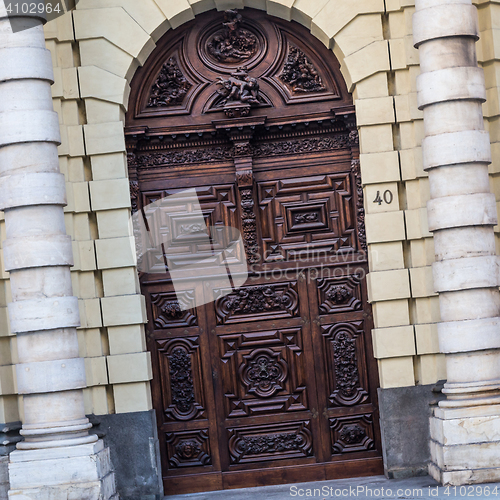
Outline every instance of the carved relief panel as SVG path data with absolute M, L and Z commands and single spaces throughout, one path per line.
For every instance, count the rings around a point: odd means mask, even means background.
M 366 371 L 363 321 L 353 321 L 348 323 L 339 323 L 321 326 L 323 342 L 323 354 L 327 371 L 327 389 L 329 406 L 351 406 L 368 401 L 368 383 Z
M 252 416 L 270 413 L 290 412 L 308 409 L 306 378 L 302 341 L 303 331 L 299 328 L 221 335 L 219 335 L 219 342 L 223 375 L 224 399 L 225 412 L 228 417 Z
M 165 417 L 170 420 L 185 421 L 195 419 L 206 418 L 203 385 L 200 347 L 198 338 L 193 337 L 168 340 L 157 340 L 156 343 L 160 366 Z
M 356 214 L 353 202 L 351 179 L 349 173 L 345 173 L 271 181 L 258 182 L 258 202 L 260 209 L 264 260 L 269 261 L 293 260 L 303 256 L 317 256 L 323 254 L 354 251 L 357 247 L 356 238 Z

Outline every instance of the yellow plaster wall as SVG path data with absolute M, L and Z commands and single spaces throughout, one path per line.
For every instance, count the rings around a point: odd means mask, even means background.
M 415 8 L 413 0 L 203 0 L 80 0 L 75 11 L 46 25 L 47 46 L 52 51 L 56 80 L 53 91 L 55 109 L 59 112 L 63 139 L 60 149 L 61 170 L 68 180 L 67 231 L 74 239 L 75 265 L 72 273 L 75 293 L 80 298 L 82 323 L 79 333 L 81 352 L 87 363 L 86 411 L 98 414 L 147 410 L 151 407 L 150 385 L 151 373 L 150 355 L 146 351 L 144 334 L 145 310 L 135 271 L 128 220 L 130 205 L 123 127 L 131 80 L 136 69 L 143 64 L 163 34 L 207 10 L 252 7 L 304 25 L 336 54 L 355 102 L 360 136 L 362 182 L 364 186 L 369 263 L 368 288 L 374 316 L 374 354 L 378 360 L 381 388 L 433 383 L 446 377 L 443 355 L 439 354 L 436 327 L 439 317 L 438 300 L 432 286 L 433 241 L 426 224 L 426 203 L 429 197 L 428 178 L 421 166 L 422 113 L 417 109 L 415 79 L 419 72 L 418 53 L 413 47 L 411 18 Z M 486 124 L 492 135 L 494 160 L 491 169 L 493 187 L 500 201 L 500 134 L 498 129 L 500 67 L 495 57 L 500 51 L 500 2 L 478 0 L 482 34 L 477 52 L 486 72 L 488 100 L 484 107 Z M 12 366 L 15 361 L 15 340 L 9 333 L 5 308 L 9 295 L 7 275 L 2 269 L 0 292 L 0 418 L 11 422 L 17 414 L 17 399 Z M 394 195 L 391 204 L 372 203 L 377 194 L 389 190 Z

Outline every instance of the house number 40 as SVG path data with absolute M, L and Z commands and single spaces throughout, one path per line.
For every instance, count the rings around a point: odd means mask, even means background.
M 375 198 L 374 203 L 378 203 L 378 205 L 380 205 L 384 202 L 387 204 L 391 204 L 393 200 L 393 195 L 391 191 L 387 190 L 383 193 L 383 197 L 380 196 L 380 191 L 377 191 L 376 197 Z

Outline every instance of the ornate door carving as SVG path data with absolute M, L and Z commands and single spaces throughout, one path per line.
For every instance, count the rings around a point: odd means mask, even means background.
M 148 204 L 187 188 L 195 188 L 207 226 L 233 226 L 241 231 L 250 274 L 245 284 L 237 290 L 227 289 L 227 282 L 175 292 L 163 258 L 146 256 L 155 274 L 139 275 L 148 306 L 147 344 L 153 355 L 153 395 L 158 421 L 165 491 L 178 493 L 382 473 L 382 463 L 376 394 L 377 376 L 371 343 L 371 311 L 367 301 L 365 277 L 367 269 L 363 203 L 354 108 L 333 54 L 301 27 L 246 8 L 243 12 L 207 13 L 164 37 L 133 81 L 126 131 L 132 208 L 148 213 Z M 178 213 L 175 259 L 187 261 L 186 246 L 204 251 L 188 213 Z

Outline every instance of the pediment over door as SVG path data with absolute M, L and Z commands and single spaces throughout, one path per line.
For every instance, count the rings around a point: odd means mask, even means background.
M 295 23 L 286 22 L 252 9 L 206 13 L 180 28 L 176 34 L 169 32 L 162 38 L 144 66 L 138 70 L 132 82 L 131 105 L 127 115 L 128 127 L 153 129 L 157 127 L 178 128 L 185 126 L 192 129 L 215 120 L 249 115 L 266 117 L 267 122 L 292 120 L 296 117 L 316 119 L 328 109 L 340 109 L 353 104 L 340 71 L 340 66 L 333 53 L 312 37 L 307 30 Z

